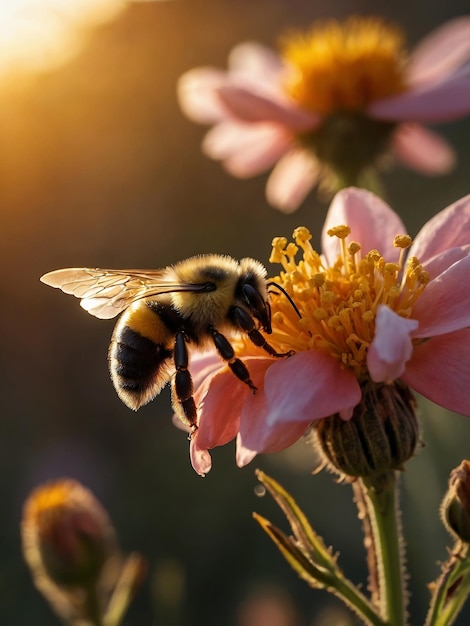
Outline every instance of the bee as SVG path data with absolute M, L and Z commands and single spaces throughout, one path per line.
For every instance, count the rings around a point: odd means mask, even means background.
M 198 416 L 193 394 L 193 383 L 189 368 L 189 349 L 202 350 L 211 346 L 228 365 L 236 377 L 256 393 L 256 388 L 244 363 L 236 354 L 226 334 L 245 334 L 251 342 L 273 357 L 287 357 L 292 353 L 278 353 L 267 341 L 262 333 L 272 334 L 268 287 L 266 268 L 258 261 L 249 257 L 238 261 L 228 256 L 218 255 L 199 255 L 159 270 L 126 270 L 79 268 L 59 269 L 43 275 L 40 280 L 47 285 L 57 288 L 80 299 L 80 305 L 91 314 L 101 319 L 110 319 L 121 314 L 113 332 L 108 354 L 109 369 L 112 381 L 119 397 L 129 408 L 136 410 L 155 398 L 170 380 L 173 407 L 178 417 L 194 431 L 197 427 Z

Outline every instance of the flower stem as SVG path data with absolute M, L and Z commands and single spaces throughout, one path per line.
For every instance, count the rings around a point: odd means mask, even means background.
M 385 623 L 375 611 L 373 607 L 351 582 L 343 578 L 338 578 L 335 582 L 335 586 L 330 591 L 339 598 L 362 619 L 365 625 L 369 626 L 384 626 Z
M 95 585 L 91 585 L 86 588 L 85 611 L 90 624 L 94 626 L 103 626 L 102 616 L 100 607 L 100 603 L 97 590 Z
M 373 544 L 376 551 L 379 583 L 379 600 L 382 617 L 390 626 L 406 626 L 406 596 L 403 579 L 403 544 L 399 514 L 397 509 L 396 482 L 395 472 L 389 471 L 377 477 L 361 479 L 359 484 L 363 487 L 370 518 L 373 537 Z

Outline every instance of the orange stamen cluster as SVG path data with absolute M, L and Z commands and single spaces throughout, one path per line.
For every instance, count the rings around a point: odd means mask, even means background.
M 379 305 L 386 305 L 400 316 L 407 318 L 411 316 L 413 307 L 429 280 L 429 276 L 414 256 L 405 261 L 405 252 L 413 241 L 406 235 L 395 237 L 394 246 L 400 249 L 399 262 L 388 262 L 376 249 L 363 254 L 359 243 L 352 241 L 348 242 L 349 226 L 339 226 L 330 230 L 327 234 L 340 240 L 340 252 L 334 264 L 329 266 L 310 244 L 311 235 L 306 227 L 298 227 L 293 234 L 295 243 L 288 243 L 285 238 L 274 238 L 270 262 L 282 264 L 283 271 L 273 280 L 286 290 L 298 308 L 301 318 L 286 298 L 281 295 L 271 299 L 273 333 L 269 338 L 270 343 L 280 351 L 323 350 L 338 359 L 344 367 L 353 369 L 358 380 L 367 373 L 366 354 L 375 333 L 375 320 Z M 303 256 L 298 262 L 295 258 L 300 248 Z

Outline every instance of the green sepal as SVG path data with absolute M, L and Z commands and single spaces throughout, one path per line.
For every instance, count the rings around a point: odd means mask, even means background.
M 455 621 L 470 593 L 470 564 L 469 545 L 462 542 L 457 542 L 451 555 L 447 561 L 442 565 L 442 572 L 439 578 L 431 585 L 432 595 L 430 607 L 425 624 L 425 626 L 451 626 Z
M 131 553 L 124 562 L 118 579 L 108 604 L 103 620 L 103 626 L 119 626 L 143 579 L 147 568 L 145 561 L 138 553 Z
M 386 622 L 379 616 L 372 604 L 359 590 L 353 583 L 346 579 L 330 549 L 326 547 L 321 537 L 313 530 L 306 517 L 290 495 L 273 479 L 258 470 L 255 475 L 271 494 L 276 502 L 284 512 L 290 524 L 294 536 L 289 537 L 263 517 L 255 513 L 254 517 L 274 542 L 287 561 L 298 574 L 303 579 L 312 587 L 325 589 L 339 598 L 353 611 L 358 615 L 367 626 L 386 626 Z
M 302 579 L 306 581 L 311 586 L 317 588 L 324 588 L 330 585 L 332 581 L 327 570 L 322 570 L 309 560 L 297 543 L 295 539 L 284 534 L 280 529 L 273 525 L 266 519 L 254 512 L 253 517 L 260 525 L 270 537 L 276 545 L 286 560 Z
M 320 566 L 326 568 L 337 568 L 336 559 L 325 545 L 322 539 L 313 529 L 309 523 L 305 515 L 298 506 L 292 497 L 281 485 L 258 469 L 255 473 L 259 481 L 265 486 L 285 515 L 291 527 L 293 533 L 301 548 L 309 558 Z

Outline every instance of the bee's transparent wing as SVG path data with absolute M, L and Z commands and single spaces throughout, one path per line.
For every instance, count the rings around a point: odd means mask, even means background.
M 170 270 L 121 270 L 90 268 L 67 268 L 53 271 L 42 276 L 40 280 L 47 285 L 61 289 L 64 293 L 73 295 L 81 300 L 80 305 L 91 314 L 101 319 L 109 319 L 115 317 L 127 308 L 132 302 L 147 297 L 178 291 L 200 291 L 205 290 L 205 285 L 189 284 L 176 284 Z

